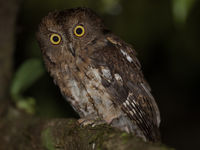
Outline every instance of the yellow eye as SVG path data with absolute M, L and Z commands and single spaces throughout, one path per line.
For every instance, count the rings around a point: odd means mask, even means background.
M 85 30 L 83 26 L 79 25 L 74 28 L 74 33 L 77 37 L 81 37 L 85 34 Z
M 53 33 L 52 35 L 51 33 L 50 39 L 51 43 L 55 45 L 58 45 L 61 41 L 61 36 L 58 34 Z

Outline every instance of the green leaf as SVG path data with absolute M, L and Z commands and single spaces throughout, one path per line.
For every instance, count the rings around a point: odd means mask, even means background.
M 30 114 L 34 114 L 35 112 L 35 99 L 31 97 L 27 97 L 25 98 L 21 97 L 17 102 L 16 104 L 17 108 L 25 110 L 26 112 Z
M 33 58 L 25 61 L 19 68 L 16 72 L 14 76 L 13 81 L 11 85 L 11 91 L 10 89 L 12 99 L 16 102 L 16 106 L 19 108 L 23 109 L 27 112 L 29 113 L 33 113 L 34 111 L 35 100 L 32 98 L 25 98 L 22 96 L 24 91 L 25 91 L 33 85 L 44 73 L 44 68 L 41 60 L 39 59 Z
M 195 3 L 195 0 L 173 0 L 173 14 L 175 22 L 179 23 L 180 24 L 186 23 L 185 22 L 186 20 L 190 10 Z

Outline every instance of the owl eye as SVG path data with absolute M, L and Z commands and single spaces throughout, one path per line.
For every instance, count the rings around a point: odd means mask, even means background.
M 85 30 L 83 26 L 79 25 L 77 25 L 74 29 L 74 33 L 77 37 L 81 37 L 85 34 Z
M 58 34 L 52 33 L 54 34 L 51 34 L 50 38 L 50 42 L 55 45 L 58 45 L 61 41 L 61 36 Z

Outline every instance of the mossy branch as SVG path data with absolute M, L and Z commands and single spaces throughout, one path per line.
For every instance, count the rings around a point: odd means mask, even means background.
M 156 144 L 143 142 L 141 139 L 137 138 L 132 135 L 120 131 L 107 125 L 99 125 L 94 127 L 90 126 L 82 127 L 78 124 L 76 120 L 72 119 L 59 119 L 43 120 L 27 116 L 15 115 L 14 119 L 12 117 L 8 117 L 12 115 L 7 115 L 6 119 L 1 120 L 0 133 L 0 149 L 5 150 L 3 149 L 10 150 L 16 149 L 23 150 L 45 150 L 43 149 L 52 150 L 88 150 L 93 149 L 102 150 L 106 149 L 107 150 L 171 150 L 165 146 L 161 144 Z M 16 110 L 15 114 L 18 114 Z

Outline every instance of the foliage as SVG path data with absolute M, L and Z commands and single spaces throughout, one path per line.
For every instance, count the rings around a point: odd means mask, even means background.
M 189 15 L 191 9 L 195 3 L 195 0 L 173 0 L 173 13 L 176 24 L 177 22 L 180 26 L 180 24 L 184 24 L 188 16 L 188 13 Z
M 13 81 L 11 87 L 11 96 L 12 98 L 15 102 L 18 108 L 23 109 L 27 112 L 30 113 L 34 113 L 35 111 L 35 99 L 31 97 L 24 97 L 23 94 L 26 90 L 36 82 L 44 73 L 44 69 L 41 60 L 32 58 L 25 61 L 19 68 L 16 72 L 14 76 Z

